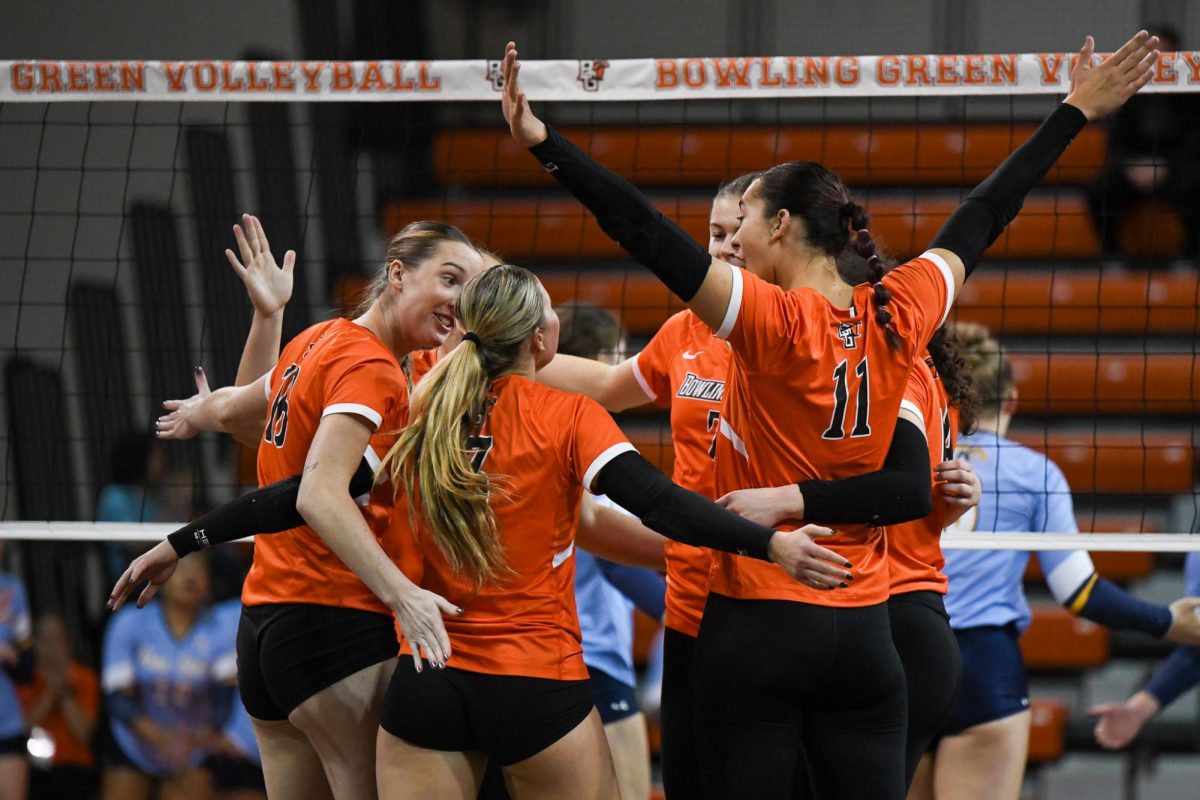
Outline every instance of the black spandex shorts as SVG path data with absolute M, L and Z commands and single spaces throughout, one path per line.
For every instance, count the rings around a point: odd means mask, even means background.
M 906 752 L 906 775 L 910 784 L 921 758 L 943 729 L 951 713 L 958 692 L 962 671 L 958 647 L 941 594 L 929 591 L 920 591 L 891 596 L 888 604 L 892 638 L 905 670 L 908 698 L 908 728 Z
M 945 735 L 957 735 L 972 727 L 1011 716 L 1029 709 L 1027 678 L 1018 642 L 1020 634 L 1014 623 L 1003 626 L 984 626 L 954 631 L 962 657 L 962 681 L 959 693 L 944 731 Z
M 696 726 L 694 678 L 694 666 L 696 638 L 667 627 L 664 631 L 662 689 L 660 715 L 662 767 L 662 780 L 667 797 L 696 798 L 701 796 L 698 759 L 696 753 Z
M 15 736 L 4 738 L 0 738 L 0 757 L 17 754 L 24 755 L 27 751 L 27 743 L 28 737 L 22 733 Z
M 603 724 L 607 725 L 632 716 L 640 712 L 635 688 L 619 681 L 601 670 L 589 666 L 589 691 L 594 705 L 598 710 Z
M 237 635 L 238 684 L 242 700 L 249 715 L 263 721 L 283 721 L 298 706 L 316 693 L 365 668 L 398 657 L 399 647 L 392 616 L 362 610 L 309 604 L 290 603 L 244 606 Z
M 256 790 L 265 792 L 266 788 L 263 773 L 261 767 L 248 759 L 225 756 L 210 755 L 202 765 L 212 776 L 213 788 L 218 792 L 226 792 Z
M 575 729 L 594 708 L 587 680 L 567 681 L 469 672 L 451 667 L 442 670 L 426 669 L 417 674 L 411 658 L 401 658 L 387 690 L 380 726 L 392 735 L 418 747 L 441 751 L 482 752 L 501 766 L 513 765 L 536 755 Z
M 907 709 L 904 671 L 893 644 L 886 602 L 864 607 L 834 607 L 789 601 L 737 599 L 711 593 L 696 643 L 695 673 L 697 736 L 702 795 L 713 800 L 791 800 L 803 796 L 904 800 Z

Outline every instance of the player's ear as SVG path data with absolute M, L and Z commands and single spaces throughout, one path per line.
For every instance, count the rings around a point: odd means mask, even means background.
M 530 352 L 535 355 L 542 353 L 547 349 L 546 345 L 544 332 L 542 328 L 538 326 L 530 337 Z
M 389 287 L 397 291 L 403 291 L 404 266 L 402 261 L 398 259 L 393 259 L 388 265 L 388 283 Z
M 771 220 L 771 227 L 769 236 L 769 240 L 773 243 L 780 241 L 789 233 L 795 221 L 787 209 L 779 209 Z

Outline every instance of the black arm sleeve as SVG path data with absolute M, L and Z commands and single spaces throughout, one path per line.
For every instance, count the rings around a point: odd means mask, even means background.
M 901 418 L 897 424 L 889 450 L 882 468 L 873 473 L 837 480 L 811 480 L 798 484 L 804 500 L 804 519 L 830 523 L 866 523 L 876 526 L 894 524 L 922 518 L 932 512 L 932 484 L 928 445 L 923 432 L 912 422 Z
M 595 489 L 638 517 L 644 525 L 674 540 L 696 546 L 707 547 L 769 561 L 768 546 L 774 531 L 749 521 L 722 508 L 703 496 L 679 487 L 636 452 L 626 452 L 614 458 L 601 469 L 595 480 Z
M 243 495 L 171 533 L 167 537 L 179 558 L 216 544 L 237 540 L 256 534 L 276 533 L 306 524 L 296 508 L 302 476 L 296 475 Z M 370 491 L 374 481 L 374 472 L 365 457 L 360 463 L 349 485 L 350 496 L 356 497 Z
M 711 258 L 706 250 L 676 224 L 657 210 L 636 187 L 604 168 L 548 125 L 548 139 L 529 149 L 546 169 L 593 214 L 602 230 L 642 264 L 647 267 L 676 295 L 686 302 L 697 293 L 711 264 Z
M 1088 121 L 1082 112 L 1070 105 L 1060 104 L 1029 139 L 1012 153 L 990 176 L 977 186 L 947 221 L 929 246 L 949 250 L 961 259 L 969 275 L 987 249 L 1021 210 L 1025 196 L 1037 185 Z

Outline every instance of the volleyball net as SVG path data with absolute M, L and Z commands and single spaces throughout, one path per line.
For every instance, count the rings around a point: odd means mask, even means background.
M 588 214 L 511 141 L 500 115 L 500 61 L 410 62 L 0 62 L 0 254 L 4 431 L 0 538 L 149 540 L 255 483 L 253 453 L 212 435 L 184 443 L 155 443 L 151 429 L 161 401 L 193 394 L 192 366 L 204 365 L 213 387 L 232 383 L 251 316 L 250 301 L 223 256 L 242 211 L 260 216 L 276 253 L 299 252 L 295 293 L 285 315 L 285 338 L 354 303 L 370 274 L 380 266 L 386 238 L 412 219 L 439 219 L 458 225 L 480 245 L 538 272 L 556 302 L 589 301 L 618 315 L 636 351 L 681 304 L 598 230 Z M 1011 438 L 1050 456 L 1067 476 L 1083 538 L 1045 537 L 1037 547 L 1191 551 L 1200 522 L 1195 489 L 1198 307 L 1196 200 L 1200 168 L 1192 131 L 1200 120 L 1200 52 L 1163 53 L 1150 86 L 1111 122 L 1089 125 L 1040 186 L 964 288 L 953 317 L 985 324 L 1010 353 L 1020 400 Z M 641 188 L 698 240 L 706 241 L 713 190 L 727 179 L 791 159 L 819 160 L 841 175 L 870 214 L 873 238 L 901 260 L 921 252 L 962 197 L 1032 132 L 1067 89 L 1073 53 L 525 61 L 521 81 L 540 115 Z M 619 419 L 645 455 L 669 470 L 673 454 L 664 414 L 643 407 Z M 955 546 L 1029 548 L 1027 541 L 955 537 Z

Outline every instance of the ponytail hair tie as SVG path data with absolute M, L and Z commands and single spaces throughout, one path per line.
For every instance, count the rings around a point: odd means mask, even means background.
M 476 333 L 469 331 L 463 335 L 463 341 L 469 341 L 473 342 L 476 346 L 481 348 L 483 346 L 481 340 Z

